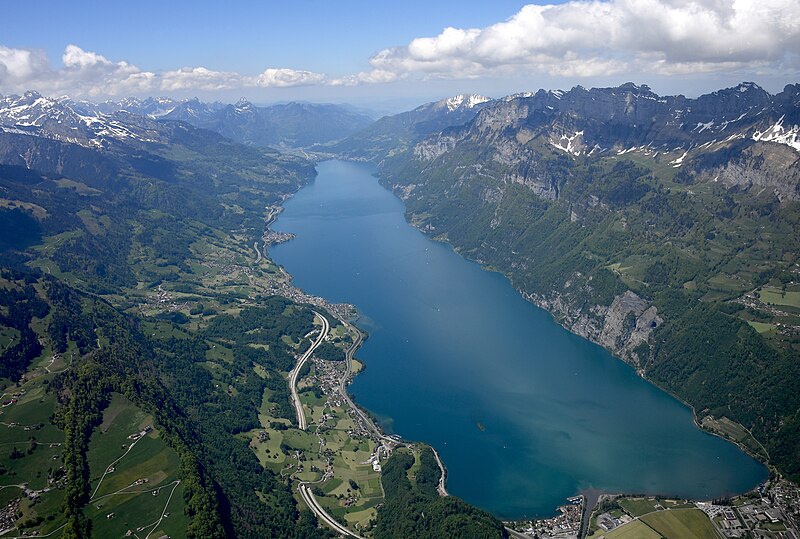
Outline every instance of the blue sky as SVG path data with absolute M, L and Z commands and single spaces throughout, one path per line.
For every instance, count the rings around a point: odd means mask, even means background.
M 30 88 L 49 94 L 98 99 L 128 95 L 167 95 L 232 100 L 244 95 L 257 102 L 299 99 L 342 102 L 417 101 L 464 92 L 478 92 L 493 96 L 538 89 L 619 84 L 630 80 L 651 85 L 657 92 L 693 95 L 750 79 L 774 92 L 798 80 L 800 41 L 800 2 L 793 0 L 547 0 L 534 4 L 509 0 L 443 2 L 414 0 L 398 3 L 367 1 L 231 2 L 129 2 L 8 0 L 2 5 L 6 23 L 0 36 L 0 93 L 14 93 Z
M 60 58 L 67 44 L 72 43 L 115 60 L 123 59 L 147 69 L 165 70 L 185 66 L 202 65 L 211 69 L 258 74 L 268 65 L 344 74 L 368 68 L 368 57 L 376 51 L 391 46 L 402 45 L 419 36 L 436 35 L 446 26 L 481 27 L 513 16 L 526 2 L 504 0 L 444 2 L 411 0 L 400 2 L 338 0 L 245 2 L 235 1 L 158 2 L 150 0 L 132 2 L 96 1 L 59 1 L 39 2 L 12 0 L 3 2 L 3 12 L 19 15 L 8 19 L 31 22 L 4 26 L 0 43 L 9 47 L 44 48 L 52 59 Z

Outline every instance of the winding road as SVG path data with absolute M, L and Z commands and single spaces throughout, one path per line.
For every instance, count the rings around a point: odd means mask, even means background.
M 315 311 L 314 312 L 315 316 L 321 320 L 322 324 L 322 329 L 319 335 L 306 352 L 300 357 L 296 366 L 290 373 L 289 378 L 289 383 L 293 402 L 296 409 L 298 428 L 301 430 L 305 430 L 307 426 L 307 422 L 299 396 L 297 389 L 297 382 L 300 371 L 305 363 L 317 348 L 327 336 L 330 329 L 330 325 L 326 317 Z
M 399 444 L 398 440 L 387 436 L 376 426 L 372 419 L 353 402 L 347 390 L 347 385 L 352 374 L 353 355 L 363 342 L 363 335 L 359 330 L 350 324 L 343 321 L 344 326 L 354 335 L 353 343 L 346 352 L 346 369 L 339 382 L 339 389 L 343 399 L 373 435 L 393 447 Z M 307 425 L 305 416 L 297 391 L 297 381 L 300 370 L 305 362 L 328 334 L 330 328 L 327 319 L 315 311 L 315 315 L 321 318 L 323 326 L 321 333 L 299 360 L 295 368 L 291 371 L 289 380 L 292 397 L 298 416 L 298 424 L 300 429 L 305 430 Z M 302 482 L 297 486 L 301 496 L 306 505 L 312 510 L 320 521 L 338 533 L 346 537 L 363 538 L 345 527 L 328 514 L 318 502 L 311 491 L 310 482 Z M 445 486 L 445 468 L 438 454 L 434 448 L 434 454 L 441 471 L 441 475 L 437 490 L 440 496 L 448 496 Z

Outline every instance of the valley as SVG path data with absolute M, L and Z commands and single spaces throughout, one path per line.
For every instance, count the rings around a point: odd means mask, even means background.
M 502 537 L 510 533 L 496 517 L 522 534 L 562 522 L 549 517 L 566 498 L 599 486 L 608 496 L 583 530 L 589 537 L 680 536 L 685 533 L 775 537 L 796 525 L 797 423 L 798 280 L 797 87 L 773 96 L 748 83 L 694 99 L 657 96 L 645 85 L 522 94 L 499 99 L 462 95 L 377 120 L 336 106 L 223 104 L 186 100 L 131 100 L 99 104 L 44 97 L 34 92 L 0 98 L 1 391 L 0 526 L 3 536 L 324 537 L 336 532 L 359 537 Z M 303 206 L 303 199 L 330 180 L 331 167 L 348 169 L 335 179 L 340 186 L 373 173 L 404 202 L 360 185 Z M 768 464 L 770 474 L 731 445 L 697 431 L 691 420 Z M 397 240 L 406 219 L 432 239 Z M 454 257 L 440 276 L 413 269 L 418 262 L 435 268 L 445 257 Z M 511 281 L 466 263 L 441 242 Z M 335 228 L 357 216 L 367 219 L 361 229 Z M 691 406 L 692 412 L 640 378 L 644 377 Z M 593 462 L 585 447 L 601 448 L 608 460 Z M 645 499 L 657 502 L 656 512 L 638 515 Z M 473 317 L 472 303 L 476 312 L 493 312 L 498 321 Z M 371 162 L 361 168 L 328 157 Z M 316 233 L 311 228 L 322 213 L 328 219 Z M 569 335 L 530 303 L 546 309 Z M 630 367 L 583 339 L 602 345 Z

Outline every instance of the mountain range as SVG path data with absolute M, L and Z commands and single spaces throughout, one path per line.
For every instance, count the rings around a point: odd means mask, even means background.
M 256 106 L 243 98 L 234 104 L 204 103 L 197 99 L 175 100 L 169 98 L 125 99 L 96 104 L 84 101 L 76 102 L 66 98 L 51 99 L 32 91 L 20 96 L 0 97 L 0 123 L 5 131 L 38 134 L 67 142 L 100 144 L 101 139 L 138 138 L 144 140 L 153 135 L 152 130 L 157 130 L 157 123 L 166 121 L 181 122 L 216 132 L 234 141 L 253 146 L 264 147 L 274 146 L 299 147 L 341 139 L 370 124 L 373 118 L 352 108 L 338 105 L 293 102 L 263 107 Z
M 691 405 L 701 427 L 730 439 L 786 477 L 800 479 L 800 143 L 800 85 L 790 85 L 775 96 L 748 82 L 695 98 L 658 95 L 646 86 L 629 83 L 617 87 L 528 92 L 497 98 L 463 94 L 375 120 L 349 107 L 298 103 L 259 107 L 245 100 L 232 104 L 153 98 L 92 103 L 31 93 L 0 97 L 0 377 L 5 423 L 31 426 L 32 431 L 8 429 L 15 449 L 0 459 L 0 475 L 10 472 L 43 500 L 21 507 L 10 523 L 45 535 L 63 527 L 63 537 L 101 535 L 118 524 L 112 511 L 91 500 L 113 448 L 130 443 L 114 418 L 139 426 L 147 416 L 156 429 L 144 442 L 158 448 L 164 473 L 181 492 L 165 533 L 198 537 L 324 537 L 314 516 L 300 506 L 283 474 L 285 459 L 302 454 L 306 433 L 295 429 L 287 378 L 298 350 L 310 347 L 315 317 L 307 297 L 292 287 L 289 278 L 260 248 L 266 227 L 285 199 L 314 178 L 314 159 L 333 157 L 374 162 L 381 182 L 404 200 L 408 219 L 424 233 L 451 244 L 465 256 L 504 273 L 525 298 L 548 310 L 564 327 L 611 350 L 649 380 Z M 447 515 L 430 527 L 431 537 L 468 529 L 474 536 L 503 537 L 506 533 L 496 519 L 451 497 L 436 495 L 440 474 L 432 452 L 424 451 L 388 460 L 380 479 L 387 505 L 371 507 L 382 531 L 430 525 L 423 515 Z M 343 324 L 330 348 L 342 356 L 352 343 Z M 303 398 L 320 398 L 312 385 Z M 338 508 L 339 499 L 316 492 Z

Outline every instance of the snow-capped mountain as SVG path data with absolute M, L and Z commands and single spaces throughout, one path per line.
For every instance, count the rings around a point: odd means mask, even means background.
M 98 107 L 90 107 L 64 98 L 56 99 L 45 97 L 34 91 L 29 91 L 22 95 L 0 96 L 0 130 L 5 132 L 32 135 L 89 147 L 102 147 L 116 141 L 136 140 L 143 142 L 156 142 L 160 138 L 157 124 L 142 117 L 121 111 L 110 113 L 102 113 Z
M 461 94 L 418 106 L 412 110 L 391 116 L 386 116 L 340 142 L 323 150 L 332 151 L 342 156 L 351 158 L 380 160 L 411 143 L 415 143 L 428 136 L 448 128 L 462 125 L 473 119 L 479 111 L 494 102 L 490 98 L 475 94 Z
M 179 101 L 168 98 L 128 98 L 96 104 L 84 101 L 77 102 L 65 97 L 55 99 L 42 96 L 35 92 L 27 92 L 23 95 L 0 96 L 0 131 L 29 134 L 90 147 L 99 147 L 115 141 L 160 142 L 165 122 L 181 122 L 216 132 L 232 140 L 255 146 L 270 146 L 274 145 L 303 146 L 340 139 L 368 125 L 372 121 L 369 117 L 337 105 L 296 103 L 259 107 L 243 98 L 234 104 L 200 102 L 197 98 Z
M 445 100 L 445 105 L 450 113 L 458 109 L 471 109 L 479 105 L 490 101 L 490 98 L 475 94 L 460 94 Z
M 494 131 L 501 127 L 522 130 L 527 138 L 546 137 L 554 148 L 576 155 L 607 152 L 647 151 L 654 153 L 690 152 L 697 148 L 715 148 L 738 139 L 744 139 L 779 142 L 799 151 L 798 136 L 800 120 L 797 103 L 800 86 L 790 85 L 780 94 L 772 96 L 754 83 L 745 83 L 693 99 L 681 95 L 662 97 L 651 91 L 649 87 L 628 83 L 619 87 L 586 89 L 578 86 L 568 91 L 541 91 L 512 96 L 490 103 L 478 114 L 472 127 L 474 133 Z
M 549 197 L 557 197 L 557 189 L 550 184 L 541 169 L 551 153 L 564 153 L 573 158 L 600 158 L 628 154 L 651 160 L 659 166 L 673 169 L 686 181 L 717 181 L 742 189 L 768 189 L 781 199 L 800 199 L 800 85 L 789 85 L 774 97 L 754 83 L 747 82 L 692 99 L 684 96 L 659 96 L 647 86 L 628 83 L 618 87 L 586 89 L 578 86 L 568 91 L 536 91 L 484 103 L 471 120 L 433 133 L 416 144 L 411 155 L 418 161 L 444 160 L 460 163 L 479 150 L 483 158 L 505 165 L 520 182 L 535 184 Z

